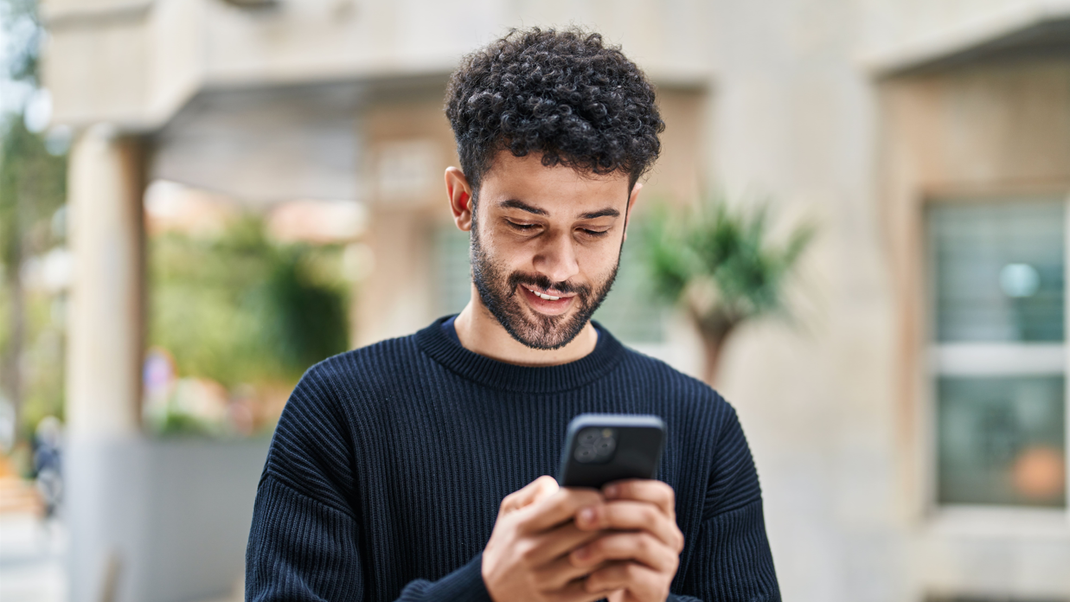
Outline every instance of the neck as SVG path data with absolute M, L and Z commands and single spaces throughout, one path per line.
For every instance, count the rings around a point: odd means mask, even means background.
M 453 322 L 461 345 L 470 351 L 489 358 L 507 363 L 525 366 L 548 366 L 564 364 L 577 360 L 591 353 L 597 344 L 598 335 L 592 324 L 588 322 L 577 336 L 563 347 L 552 350 L 533 349 L 515 340 L 474 294 L 472 299 Z

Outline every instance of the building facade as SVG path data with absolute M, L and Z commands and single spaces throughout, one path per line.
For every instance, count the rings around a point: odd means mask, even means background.
M 666 124 L 663 155 L 648 181 L 643 197 L 688 201 L 717 188 L 740 200 L 769 196 L 786 223 L 809 219 L 820 227 L 797 290 L 798 325 L 769 321 L 747 326 L 730 343 L 719 389 L 738 409 L 756 459 L 765 495 L 767 526 L 785 599 L 823 601 L 1070 600 L 1070 515 L 1067 510 L 1066 279 L 1070 192 L 1070 3 L 1065 0 L 779 0 L 758 4 L 717 0 L 535 1 L 195 0 L 46 0 L 41 4 L 49 32 L 43 67 L 54 108 L 53 123 L 75 131 L 70 182 L 76 264 L 68 361 L 71 432 L 87 441 L 136 433 L 142 302 L 140 206 L 144 188 L 155 179 L 220 191 L 255 206 L 312 197 L 365 204 L 369 221 L 361 246 L 366 263 L 354 305 L 354 345 L 414 331 L 466 297 L 465 240 L 452 233 L 442 188 L 442 170 L 457 159 L 442 107 L 445 79 L 463 54 L 515 26 L 579 24 L 600 31 L 643 67 L 656 85 Z M 683 320 L 640 306 L 614 298 L 604 320 L 636 347 L 696 374 L 701 345 Z M 116 248 L 129 260 L 117 268 L 107 262 Z M 102 355 L 93 343 L 104 337 L 114 346 Z M 112 287 L 93 287 L 105 275 Z

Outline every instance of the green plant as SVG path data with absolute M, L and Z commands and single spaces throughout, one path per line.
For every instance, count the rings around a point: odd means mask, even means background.
M 730 207 L 723 197 L 714 196 L 692 206 L 676 207 L 665 204 L 655 207 L 645 221 L 644 248 L 648 266 L 657 294 L 682 307 L 697 328 L 705 348 L 704 379 L 713 384 L 724 345 L 728 338 L 742 322 L 772 314 L 788 314 L 787 283 L 797 269 L 798 260 L 813 238 L 814 229 L 808 225 L 796 227 L 781 245 L 771 241 L 768 206 L 764 205 L 751 209 Z
M 219 236 L 205 237 L 170 232 L 152 237 L 149 242 L 149 274 L 150 284 L 149 345 L 165 350 L 173 358 L 178 377 L 212 380 L 231 392 L 250 385 L 293 385 L 308 366 L 348 348 L 348 284 L 341 277 L 341 247 L 275 243 L 266 237 L 261 218 L 248 214 L 228 225 Z M 167 432 L 196 432 L 186 418 L 167 415 L 161 429 Z
M 0 87 L 5 90 L 6 107 L 0 118 L 0 403 L 10 403 L 15 412 L 18 438 L 25 440 L 31 437 L 38 420 L 47 415 L 63 415 L 62 353 L 64 336 L 62 323 L 53 307 L 63 303 L 63 294 L 55 291 L 32 290 L 23 279 L 24 269 L 46 253 L 63 245 L 62 211 L 66 196 L 66 150 L 60 136 L 50 137 L 37 129 L 44 126 L 39 119 L 26 121 L 28 101 L 40 92 L 38 77 L 38 55 L 44 32 L 35 0 L 0 0 L 0 40 L 5 48 L 0 63 Z

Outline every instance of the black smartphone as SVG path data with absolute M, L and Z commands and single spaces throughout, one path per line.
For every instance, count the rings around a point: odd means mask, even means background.
M 635 478 L 654 479 L 660 461 L 665 437 L 663 421 L 658 416 L 647 415 L 604 414 L 580 414 L 570 421 L 562 454 L 558 481 L 562 487 L 583 487 L 600 488 L 607 483 L 618 480 Z

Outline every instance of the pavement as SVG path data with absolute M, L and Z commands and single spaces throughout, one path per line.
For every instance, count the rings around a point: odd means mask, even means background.
M 67 531 L 61 519 L 44 519 L 42 504 L 32 481 L 23 479 L 6 470 L 0 470 L 0 602 L 67 602 L 68 580 L 66 572 Z M 230 596 L 200 602 L 241 602 L 243 598 L 243 584 L 240 579 L 234 585 Z
M 67 579 L 64 569 L 64 556 L 67 544 L 65 528 L 59 520 L 44 521 L 37 513 L 3 512 L 0 516 L 0 602 L 67 602 Z M 243 585 L 240 581 L 235 585 L 231 596 L 201 602 L 243 602 Z
M 66 533 L 60 521 L 42 519 L 36 512 L 0 512 L 0 599 L 4 602 L 66 602 L 67 582 L 63 564 L 66 547 Z

